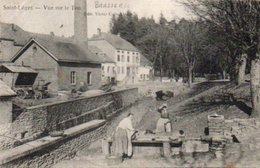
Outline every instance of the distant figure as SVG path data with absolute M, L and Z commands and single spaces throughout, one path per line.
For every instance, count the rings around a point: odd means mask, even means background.
M 132 146 L 131 139 L 135 132 L 136 132 L 132 125 L 133 115 L 132 113 L 129 113 L 128 116 L 121 121 L 120 122 L 117 127 L 113 137 L 112 150 L 112 155 L 117 156 L 121 156 L 124 158 L 130 158 L 132 155 Z
M 232 139 L 233 142 L 236 143 L 240 143 L 240 142 L 236 136 L 235 135 L 231 135 Z
M 164 104 L 158 108 L 158 112 L 160 113 L 160 118 L 158 119 L 155 132 L 159 133 L 164 132 L 172 132 L 171 123 L 170 119 L 169 118 L 169 113 L 167 111 L 167 106 L 168 105 Z

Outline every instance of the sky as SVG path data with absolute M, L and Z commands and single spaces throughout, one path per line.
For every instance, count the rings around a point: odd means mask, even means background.
M 73 35 L 74 11 L 73 6 L 75 1 L 71 0 L 0 0 L 0 22 L 11 23 L 16 24 L 27 31 L 48 34 L 53 31 L 55 35 L 68 37 Z M 135 13 L 140 17 L 149 17 L 153 16 L 157 21 L 162 12 L 165 17 L 168 20 L 183 18 L 190 18 L 191 16 L 184 7 L 177 2 L 177 0 L 87 0 L 88 26 L 88 36 L 92 37 L 93 33 L 94 35 L 99 27 L 104 32 L 109 32 L 109 25 L 112 14 L 118 14 L 121 12 L 125 12 L 129 10 Z

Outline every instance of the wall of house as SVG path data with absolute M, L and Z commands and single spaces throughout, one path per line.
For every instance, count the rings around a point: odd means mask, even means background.
M 150 73 L 151 67 L 145 66 L 140 66 L 139 69 L 139 73 L 138 74 L 139 80 L 144 81 L 150 80 Z
M 92 45 L 98 48 L 108 56 L 111 58 L 112 58 L 113 61 L 116 61 L 116 59 L 115 55 L 116 49 L 110 44 L 106 41 L 104 40 L 91 40 L 87 42 L 89 43 L 87 44 Z
M 17 74 L 11 73 L 0 73 L 0 81 L 1 79 L 4 83 L 5 81 L 5 83 L 8 87 L 13 88 L 14 83 L 15 81 L 14 80 L 16 76 L 17 78 Z
M 112 78 L 115 78 L 116 80 L 116 67 L 115 63 L 103 63 L 102 66 L 102 84 L 105 84 L 111 81 Z
M 70 90 L 75 87 L 78 89 L 80 86 L 80 82 L 85 82 L 83 83 L 87 84 L 87 76 L 88 72 L 91 72 L 91 84 L 89 85 L 88 86 L 89 89 L 98 89 L 101 85 L 101 64 L 86 64 L 66 63 L 59 63 L 58 74 L 59 91 L 60 90 Z M 72 71 L 76 72 L 76 84 L 71 84 L 71 72 L 74 72 Z
M 139 73 L 137 72 L 139 71 L 138 69 L 140 65 L 140 54 L 139 52 L 123 50 L 118 50 L 117 49 L 116 54 L 117 76 L 117 80 L 120 81 L 124 80 L 128 75 L 130 76 L 134 76 Z M 120 60 L 118 60 L 118 57 L 120 57 Z M 128 58 L 129 56 L 129 60 Z
M 138 68 L 140 65 L 140 54 L 139 52 L 123 50 L 118 50 L 114 48 L 111 44 L 104 40 L 92 40 L 94 41 L 89 41 L 89 44 L 97 47 L 109 56 L 113 58 L 113 62 L 114 60 L 116 63 L 116 70 L 117 78 L 116 76 L 117 81 L 122 81 L 126 78 L 128 70 L 131 77 L 132 76 L 138 74 Z M 120 57 L 120 61 L 118 61 L 118 56 Z M 129 61 L 127 61 L 127 57 L 129 56 Z
M 11 98 L 0 98 L 0 124 L 1 125 L 7 124 L 12 122 L 12 102 Z
M 32 67 L 34 69 L 39 72 L 35 84 L 37 84 L 37 81 L 41 80 L 45 80 L 47 82 L 51 82 L 51 83 L 48 88 L 49 90 L 56 91 L 58 90 L 58 65 L 56 61 L 52 58 L 36 44 L 32 44 L 15 62 L 16 63 L 20 65 L 24 65 Z M 36 47 L 36 50 L 32 48 Z
M 0 40 L 0 61 L 10 61 L 10 60 L 19 50 L 20 49 L 23 47 L 15 45 L 14 46 L 14 41 L 10 40 Z

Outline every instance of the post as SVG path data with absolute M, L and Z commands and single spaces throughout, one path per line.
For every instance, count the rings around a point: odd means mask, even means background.
M 163 153 L 164 157 L 170 157 L 171 155 L 171 146 L 169 142 L 163 142 Z
M 110 149 L 109 151 L 110 147 L 109 142 L 105 137 L 103 140 L 102 138 L 102 150 L 103 154 L 107 157 L 108 156 L 110 156 Z

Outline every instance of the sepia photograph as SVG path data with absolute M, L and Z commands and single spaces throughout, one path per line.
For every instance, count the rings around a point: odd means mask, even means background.
M 0 0 L 0 168 L 7 168 L 256 168 L 260 167 L 260 0 L 255 0 Z

